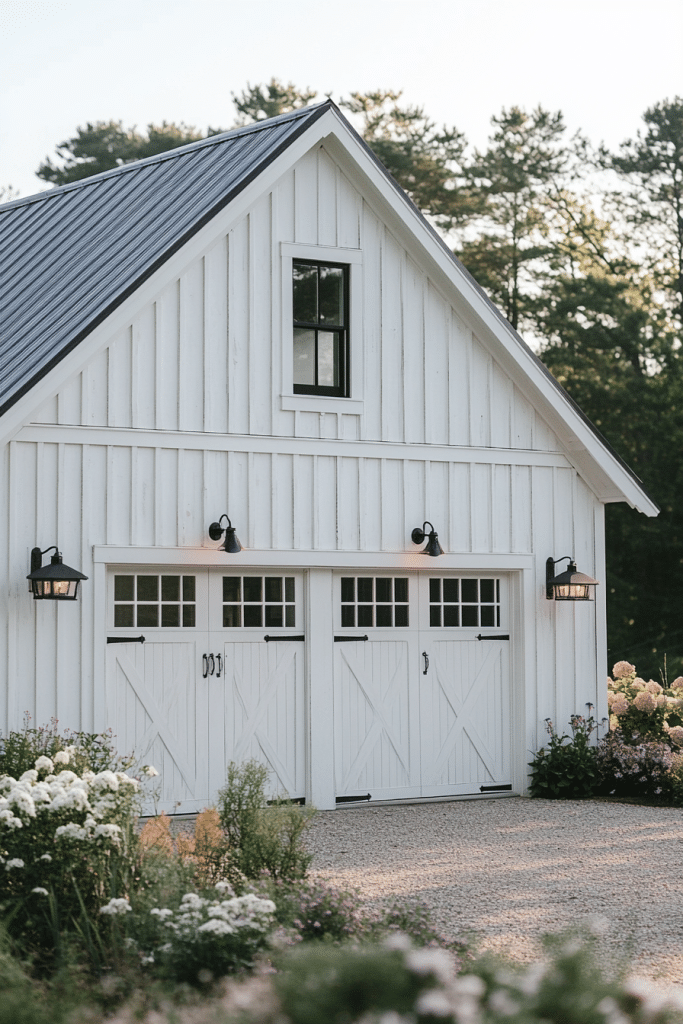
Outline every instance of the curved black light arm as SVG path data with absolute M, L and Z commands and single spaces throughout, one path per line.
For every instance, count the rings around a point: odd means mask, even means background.
M 411 534 L 411 539 L 414 544 L 422 544 L 427 536 L 428 538 L 428 543 L 422 553 L 435 557 L 444 553 L 442 548 L 438 540 L 438 535 L 432 523 L 428 521 L 424 521 L 422 528 L 414 528 Z M 429 534 L 425 529 L 428 525 L 430 528 Z

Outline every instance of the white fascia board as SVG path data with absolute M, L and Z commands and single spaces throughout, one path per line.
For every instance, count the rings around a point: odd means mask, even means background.
M 496 572 L 528 570 L 534 568 L 534 554 L 447 553 L 439 557 L 438 563 L 418 550 L 393 552 L 297 550 L 268 550 L 242 549 L 239 553 L 227 555 L 223 550 L 215 548 L 144 547 L 96 545 L 93 549 L 93 563 L 110 565 L 215 567 L 221 569 L 284 567 L 294 569 L 326 568 L 411 571 L 458 570 L 464 572 Z
M 656 516 L 659 510 L 636 480 L 604 445 L 561 390 L 552 382 L 514 330 L 492 306 L 467 273 L 441 245 L 415 207 L 394 187 L 366 149 L 332 111 L 320 121 L 321 129 L 334 117 L 334 129 L 324 143 L 333 157 L 344 163 L 350 174 L 355 169 L 362 171 L 366 185 L 379 208 L 382 219 L 387 220 L 401 242 L 408 245 L 417 239 L 437 274 L 435 284 L 441 287 L 447 300 L 452 301 L 451 289 L 455 288 L 465 308 L 457 311 L 472 325 L 479 340 L 488 347 L 492 356 L 527 396 L 565 446 L 567 456 L 602 501 L 624 501 L 649 516 Z M 346 153 L 351 156 L 351 164 L 344 159 Z
M 7 411 L 0 422 L 0 445 L 9 442 L 24 423 L 29 421 L 33 412 L 52 397 L 85 367 L 88 363 L 118 332 L 126 327 L 140 310 L 148 303 L 193 260 L 198 258 L 228 232 L 261 196 L 268 190 L 330 130 L 333 115 L 330 110 L 299 136 L 230 202 L 170 257 L 103 321 Z M 340 123 L 334 118 L 334 124 Z

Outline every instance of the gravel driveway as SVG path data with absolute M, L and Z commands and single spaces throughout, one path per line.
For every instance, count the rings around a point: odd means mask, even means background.
M 683 810 L 594 801 L 552 801 L 513 798 L 370 807 L 356 807 L 316 813 L 308 832 L 307 846 L 314 855 L 312 874 L 358 889 L 367 903 L 395 897 L 416 899 L 430 907 L 441 930 L 451 936 L 476 935 L 479 947 L 500 951 L 521 962 L 538 957 L 540 936 L 597 915 L 607 921 L 602 950 L 606 960 L 629 959 L 635 974 L 683 987 Z

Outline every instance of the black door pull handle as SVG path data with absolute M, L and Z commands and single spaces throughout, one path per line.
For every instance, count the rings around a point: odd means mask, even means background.
M 202 671 L 203 678 L 207 678 L 209 673 L 208 664 L 208 656 L 205 654 L 203 654 L 202 657 L 203 673 Z
M 209 654 L 208 658 L 209 666 L 208 674 L 213 676 L 215 669 L 215 659 L 213 654 Z
M 429 656 L 428 656 L 427 652 L 423 652 L 423 656 L 425 660 L 425 666 L 423 671 L 423 675 L 427 675 L 429 667 Z
M 221 654 L 216 655 L 217 663 L 217 667 L 216 676 L 217 678 L 221 676 L 223 660 Z

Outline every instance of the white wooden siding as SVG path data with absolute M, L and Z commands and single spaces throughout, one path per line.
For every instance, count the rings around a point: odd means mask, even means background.
M 560 451 L 558 440 L 465 324 L 464 313 L 452 307 L 321 147 L 313 151 L 224 236 L 173 280 L 60 393 L 37 410 L 33 422 L 201 432 L 339 438 Z M 284 411 L 279 407 L 280 343 L 279 242 L 359 247 L 363 255 L 363 328 L 366 354 L 363 415 Z

